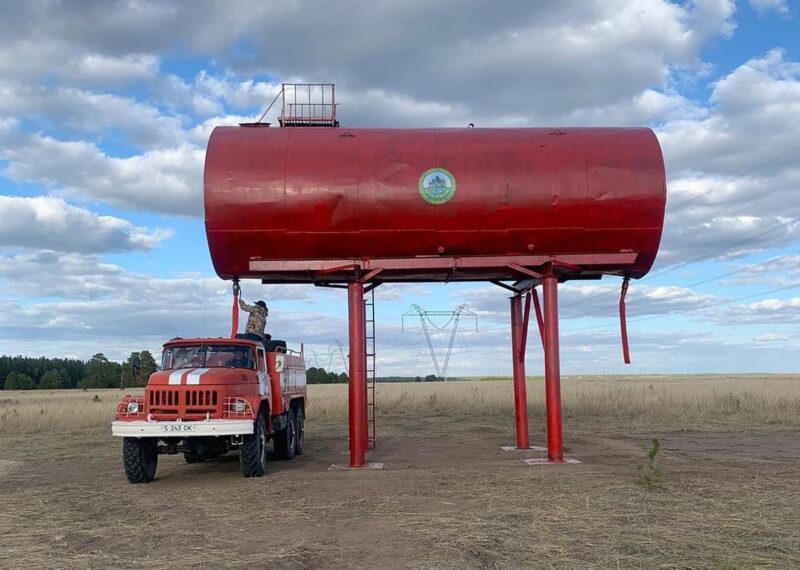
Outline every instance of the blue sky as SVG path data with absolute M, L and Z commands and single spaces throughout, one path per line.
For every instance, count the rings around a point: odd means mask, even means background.
M 173 336 L 224 335 L 229 327 L 230 286 L 214 276 L 205 240 L 202 216 L 202 168 L 207 137 L 213 127 L 254 119 L 266 108 L 284 81 L 336 82 L 342 126 L 385 127 L 507 126 L 652 126 L 662 145 L 668 172 L 668 212 L 660 256 L 650 276 L 631 285 L 628 314 L 633 365 L 622 364 L 616 309 L 619 279 L 569 284 L 561 289 L 563 372 L 572 373 L 797 372 L 800 338 L 800 47 L 797 3 L 778 0 L 668 2 L 664 0 L 487 3 L 475 1 L 357 3 L 239 3 L 207 2 L 83 2 L 80 10 L 61 2 L 6 3 L 0 14 L 0 353 L 88 357 L 100 351 L 117 360 L 141 348 L 158 352 L 162 341 Z M 418 325 L 400 320 L 414 302 L 430 310 L 449 310 L 465 302 L 478 316 L 478 333 L 466 326 L 457 335 L 450 373 L 458 375 L 510 374 L 507 294 L 495 286 L 475 284 L 385 285 L 377 289 L 379 374 L 426 375 L 434 370 Z M 269 332 L 292 343 L 305 342 L 311 362 L 343 369 L 337 343 L 347 344 L 344 292 L 246 282 L 242 287 L 246 300 L 264 299 L 270 307 Z M 541 373 L 541 347 L 531 343 L 528 374 Z M 447 329 L 433 337 L 441 360 L 450 334 Z

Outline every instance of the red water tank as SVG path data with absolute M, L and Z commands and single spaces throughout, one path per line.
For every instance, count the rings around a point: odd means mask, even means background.
M 493 129 L 380 129 L 217 127 L 210 137 L 206 158 L 204 187 L 206 232 L 214 268 L 221 277 L 256 277 L 271 282 L 306 282 L 346 275 L 338 270 L 352 263 L 366 270 L 384 268 L 382 280 L 509 279 L 516 275 L 506 265 L 535 267 L 538 262 L 559 261 L 574 268 L 570 277 L 616 274 L 637 278 L 646 274 L 656 257 L 663 225 L 666 190 L 664 163 L 658 142 L 652 130 L 638 128 Z

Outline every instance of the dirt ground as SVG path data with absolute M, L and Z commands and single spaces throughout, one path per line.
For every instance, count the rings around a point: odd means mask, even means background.
M 182 456 L 161 456 L 156 481 L 146 485 L 128 485 L 121 469 L 120 442 L 104 432 L 0 438 L 0 567 L 9 568 L 272 568 L 787 568 L 800 566 L 800 441 L 797 430 L 770 428 L 693 431 L 633 428 L 624 423 L 575 418 L 565 419 L 566 454 L 583 462 L 578 465 L 528 467 L 521 459 L 541 454 L 499 449 L 514 442 L 511 417 L 460 415 L 443 411 L 429 415 L 390 414 L 380 418 L 378 446 L 367 459 L 385 463 L 385 470 L 329 471 L 329 465 L 347 462 L 345 422 L 321 425 L 308 413 L 306 454 L 289 462 L 270 461 L 267 477 L 244 480 L 235 455 L 198 465 L 185 465 Z M 636 464 L 645 460 L 645 447 L 654 436 L 663 444 L 657 460 L 665 475 L 661 487 L 649 492 L 638 482 Z M 535 445 L 544 443 L 541 427 L 532 430 Z

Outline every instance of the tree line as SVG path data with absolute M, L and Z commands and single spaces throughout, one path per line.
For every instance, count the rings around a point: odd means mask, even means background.
M 146 385 L 148 378 L 158 367 L 151 353 L 146 351 L 132 352 L 126 361 L 122 363 L 111 361 L 102 353 L 97 353 L 88 360 L 15 356 L 0 356 L 0 380 L 3 390 L 61 389 L 79 388 L 84 389 L 130 387 Z
M 306 376 L 307 384 L 323 384 L 348 383 L 349 379 L 347 374 L 343 372 L 339 374 L 332 372 L 328 372 L 323 368 L 311 367 L 307 369 Z
M 95 354 L 90 360 L 15 356 L 0 356 L 0 386 L 6 390 L 63 389 L 91 389 L 145 386 L 149 376 L 159 368 L 151 353 L 147 350 L 131 353 L 127 360 L 122 363 L 111 361 L 102 353 Z M 343 372 L 339 374 L 327 371 L 323 368 L 310 367 L 307 371 L 307 384 L 331 384 L 348 382 L 348 375 Z

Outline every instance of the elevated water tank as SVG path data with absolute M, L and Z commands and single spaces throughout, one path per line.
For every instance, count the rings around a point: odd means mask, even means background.
M 616 274 L 639 278 L 649 271 L 658 250 L 663 225 L 666 190 L 664 163 L 658 142 L 652 130 L 639 128 L 491 129 L 379 129 L 218 127 L 210 137 L 206 159 L 204 187 L 206 231 L 213 265 L 221 277 L 261 278 L 268 282 L 304 282 L 346 279 L 350 263 L 366 270 L 385 267 L 380 279 L 391 281 L 505 279 L 519 277 L 507 264 L 535 267 L 538 262 L 559 261 L 573 268 L 569 278 Z

